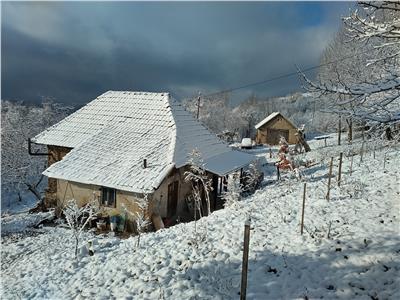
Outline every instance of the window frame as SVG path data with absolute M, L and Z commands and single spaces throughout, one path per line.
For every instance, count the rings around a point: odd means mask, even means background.
M 116 204 L 117 196 L 116 198 L 117 191 L 116 189 L 107 187 L 101 187 L 101 205 L 107 207 L 116 208 Z

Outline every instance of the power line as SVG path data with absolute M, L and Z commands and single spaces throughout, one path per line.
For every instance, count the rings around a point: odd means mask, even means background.
M 250 87 L 258 85 L 264 84 L 281 79 L 293 76 L 298 74 L 298 71 L 294 72 L 293 72 L 281 75 L 264 80 L 252 83 L 247 84 L 240 86 L 227 89 L 201 96 L 204 97 L 209 97 L 217 95 L 223 93 L 230 92 Z M 369 50 L 360 52 L 352 55 L 351 56 L 343 57 L 334 61 L 329 62 L 310 67 L 300 70 L 304 73 L 329 65 L 337 63 L 357 56 L 371 51 L 370 48 Z

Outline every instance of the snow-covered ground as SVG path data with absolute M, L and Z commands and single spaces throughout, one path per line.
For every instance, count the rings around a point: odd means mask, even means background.
M 1 207 L 2 215 L 17 214 L 17 213 L 26 212 L 33 208 L 38 204 L 38 200 L 37 200 L 30 191 L 21 193 L 22 194 L 21 201 L 18 200 L 17 196 L 13 195 L 13 194 L 2 191 L 1 196 Z
M 63 227 L 43 227 L 37 235 L 26 235 L 18 238 L 6 236 L 2 238 L 2 299 L 37 298 L 64 299 L 76 298 L 171 299 L 239 299 L 244 221 L 250 215 L 252 227 L 250 241 L 249 266 L 247 294 L 248 299 L 300 299 L 304 298 L 381 299 L 400 299 L 400 215 L 400 149 L 389 148 L 377 150 L 374 159 L 372 151 L 365 153 L 361 163 L 359 155 L 354 156 L 351 176 L 349 170 L 350 166 L 349 146 L 338 147 L 331 146 L 314 150 L 306 156 L 317 164 L 302 172 L 302 181 L 289 174 L 284 174 L 280 182 L 275 181 L 274 168 L 266 168 L 265 187 L 242 201 L 240 210 L 225 209 L 217 211 L 197 222 L 197 233 L 194 232 L 194 223 L 180 224 L 171 228 L 143 235 L 138 248 L 135 237 L 123 240 L 110 235 L 96 236 L 90 232 L 84 232 L 83 240 L 94 240 L 95 256 L 82 256 L 77 263 L 73 262 L 74 248 L 71 232 Z M 345 151 L 341 188 L 337 183 L 336 176 L 333 180 L 330 201 L 326 201 L 328 163 L 330 156 L 335 156 L 334 174 L 337 175 L 337 158 L 340 151 Z M 300 235 L 301 208 L 304 182 L 307 183 L 305 214 L 305 233 Z M 256 149 L 252 150 L 270 161 L 268 152 Z M 354 143 L 354 149 L 360 149 L 360 143 Z M 313 149 L 317 147 L 317 142 L 312 144 Z M 384 156 L 387 161 L 383 169 Z
M 48 212 L 42 212 L 30 214 L 31 213 L 22 213 L 10 215 L 3 214 L 1 220 L 1 235 L 3 236 L 20 233 L 32 232 L 34 227 L 38 226 L 42 221 L 46 220 L 50 220 L 54 218 L 54 211 L 50 211 Z

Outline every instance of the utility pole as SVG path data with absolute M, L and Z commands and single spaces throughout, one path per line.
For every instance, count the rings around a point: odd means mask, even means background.
M 201 94 L 201 93 L 199 90 L 197 105 L 197 119 L 199 119 L 200 104 Z

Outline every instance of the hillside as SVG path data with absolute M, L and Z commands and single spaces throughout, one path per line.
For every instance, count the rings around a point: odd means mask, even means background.
M 322 112 L 326 104 L 330 100 L 323 97 L 315 98 L 310 93 L 301 93 L 299 92 L 280 97 L 272 97 L 266 98 L 253 95 L 249 97 L 237 105 L 231 105 L 229 94 L 222 94 L 209 97 L 205 96 L 201 96 L 199 115 L 199 119 L 212 131 L 217 134 L 225 130 L 239 133 L 239 137 L 254 136 L 255 132 L 254 126 L 270 114 L 274 112 L 279 111 L 299 127 L 304 123 L 307 133 L 324 132 L 330 132 L 334 131 L 337 124 L 337 116 L 332 113 L 326 113 Z M 197 113 L 198 97 L 183 99 L 182 105 L 196 117 Z
M 399 299 L 400 261 L 399 216 L 400 150 L 392 146 L 379 149 L 374 155 L 371 143 L 361 162 L 360 155 L 354 155 L 351 175 L 349 153 L 360 151 L 360 140 L 352 145 L 322 147 L 322 142 L 310 142 L 313 151 L 302 158 L 312 160 L 315 165 L 302 171 L 302 179 L 298 180 L 293 174 L 284 173 L 281 181 L 277 181 L 266 147 L 253 150 L 257 155 L 266 157 L 270 164 L 265 167 L 266 175 L 263 188 L 240 202 L 240 208 L 219 210 L 197 222 L 198 232 L 194 234 L 194 223 L 180 224 L 171 228 L 143 235 L 139 247 L 136 246 L 136 236 L 123 240 L 111 235 L 95 235 L 91 232 L 85 232 L 85 240 L 94 239 L 95 256 L 81 256 L 78 262 L 74 262 L 72 237 L 70 231 L 61 226 L 30 229 L 26 232 L 14 233 L 11 224 L 20 222 L 13 216 L 2 218 L 2 224 L 11 230 L 2 233 L 2 297 L 6 299 L 27 298 L 67 298 L 182 299 L 238 299 L 240 284 L 244 220 L 251 216 L 251 229 L 247 295 L 249 299 L 313 299 L 317 298 L 368 299 Z M 326 200 L 328 161 L 331 156 L 335 157 L 334 175 L 337 175 L 337 159 L 341 150 L 344 154 L 342 181 L 340 188 L 333 178 L 330 201 Z M 301 207 L 304 181 L 307 185 L 305 216 L 305 233 L 300 235 Z

